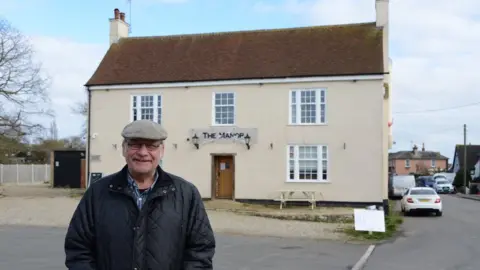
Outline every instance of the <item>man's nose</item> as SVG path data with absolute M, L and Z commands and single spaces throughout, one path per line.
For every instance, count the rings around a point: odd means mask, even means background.
M 140 148 L 137 152 L 138 153 L 144 155 L 148 154 L 148 150 L 146 145 L 144 144 L 142 144 Z

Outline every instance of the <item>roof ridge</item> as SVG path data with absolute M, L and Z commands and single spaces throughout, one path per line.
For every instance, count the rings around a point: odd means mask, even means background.
M 223 31 L 215 32 L 194 33 L 188 34 L 159 35 L 151 36 L 137 36 L 122 38 L 122 40 L 147 39 L 166 38 L 174 38 L 203 36 L 226 35 L 234 34 L 251 33 L 277 32 L 283 32 L 295 30 L 319 29 L 326 28 L 333 28 L 356 27 L 367 26 L 377 24 L 374 22 L 365 22 L 361 23 L 341 24 L 324 25 L 302 26 L 297 27 L 277 28 L 254 29 L 250 30 Z

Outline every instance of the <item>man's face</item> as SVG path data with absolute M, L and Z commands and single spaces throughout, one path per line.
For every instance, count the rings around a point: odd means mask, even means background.
M 164 154 L 164 144 L 160 141 L 149 140 L 139 139 L 131 139 L 125 141 L 123 145 L 123 156 L 124 156 L 129 169 L 134 173 L 143 174 L 152 173 L 158 165 Z

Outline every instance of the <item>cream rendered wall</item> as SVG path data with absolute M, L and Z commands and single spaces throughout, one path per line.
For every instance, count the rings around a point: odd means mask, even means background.
M 90 171 L 108 174 L 118 171 L 125 164 L 121 152 L 121 129 L 130 121 L 131 95 L 146 94 L 161 94 L 163 101 L 163 123 L 169 134 L 165 147 L 164 169 L 180 176 L 194 183 L 205 198 L 211 197 L 211 153 L 235 153 L 235 198 L 240 199 L 271 199 L 279 189 L 313 189 L 323 192 L 323 201 L 338 201 L 379 202 L 382 200 L 383 159 L 386 152 L 384 136 L 385 124 L 384 119 L 383 80 L 373 80 L 371 81 L 346 81 L 288 84 L 240 85 L 182 88 L 170 88 L 131 90 L 92 90 L 91 107 L 91 134 L 97 133 L 96 139 L 91 139 L 91 155 L 100 155 L 102 161 L 90 161 Z M 212 93 L 216 91 L 232 91 L 236 93 L 236 123 L 239 128 L 258 128 L 258 142 L 248 150 L 243 144 L 205 144 L 197 150 L 191 143 L 186 141 L 190 128 L 209 128 L 212 124 Z M 287 175 L 287 151 L 286 147 L 288 143 L 307 144 L 326 144 L 329 148 L 329 183 L 286 183 Z M 315 126 L 289 126 L 289 90 L 296 88 L 318 88 L 327 88 L 327 124 Z M 273 142 L 273 150 L 268 146 Z M 177 144 L 176 150 L 173 144 Z

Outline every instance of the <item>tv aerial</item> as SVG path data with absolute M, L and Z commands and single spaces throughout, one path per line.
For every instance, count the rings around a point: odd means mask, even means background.
M 127 0 L 127 2 L 129 6 L 129 29 L 128 31 L 130 35 L 132 31 L 132 0 Z

